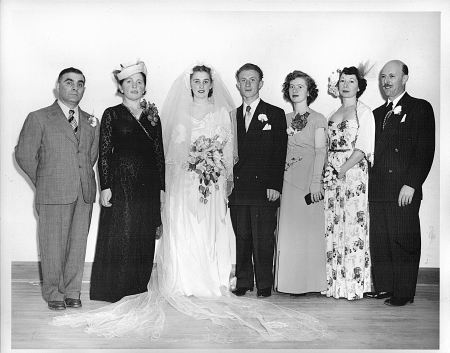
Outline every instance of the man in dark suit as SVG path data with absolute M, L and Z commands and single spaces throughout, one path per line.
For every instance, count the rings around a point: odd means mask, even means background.
M 273 283 L 274 232 L 277 224 L 276 214 L 282 187 L 287 144 L 286 122 L 284 110 L 269 104 L 259 98 L 259 92 L 263 85 L 263 73 L 257 65 L 251 64 L 245 64 L 236 72 L 237 87 L 243 99 L 243 104 L 235 111 L 237 123 L 238 147 L 239 160 L 234 167 L 234 189 L 229 198 L 230 214 L 236 237 L 236 266 L 237 288 L 233 293 L 240 296 L 253 289 L 255 277 L 258 297 L 270 297 Z
M 85 77 L 79 69 L 69 68 L 60 72 L 56 86 L 59 98 L 50 106 L 30 113 L 24 123 L 15 152 L 16 161 L 31 180 L 36 189 L 35 207 L 39 216 L 39 229 L 38 233 L 43 281 L 43 296 L 51 310 L 62 310 L 68 307 L 76 308 L 81 307 L 80 295 L 87 239 L 96 192 L 96 182 L 93 168 L 98 156 L 99 124 L 96 118 L 88 115 L 78 107 L 85 90 Z
M 376 292 L 366 293 L 366 297 L 381 299 L 387 298 L 385 304 L 393 306 L 403 306 L 414 301 L 421 249 L 421 238 L 419 212 L 422 196 L 422 186 L 430 170 L 433 161 L 435 148 L 435 121 L 432 107 L 427 101 L 411 97 L 404 89 L 408 78 L 408 68 L 403 62 L 395 60 L 387 63 L 383 68 L 380 76 L 382 87 L 388 99 L 386 103 L 374 110 L 376 128 L 374 162 L 369 175 L 370 245 L 374 285 Z

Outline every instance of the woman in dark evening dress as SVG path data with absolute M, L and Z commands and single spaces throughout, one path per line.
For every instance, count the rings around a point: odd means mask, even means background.
M 123 103 L 105 110 L 101 122 L 99 172 L 102 204 L 96 250 L 91 276 L 90 299 L 115 302 L 126 296 L 146 291 L 153 265 L 156 230 L 161 225 L 160 206 L 160 195 L 164 189 L 164 156 L 162 142 L 161 126 L 156 108 L 147 102 L 141 100 L 145 93 L 146 71 L 144 62 L 139 62 L 129 65 L 125 65 L 114 74 L 119 85 L 119 91 L 123 96 Z

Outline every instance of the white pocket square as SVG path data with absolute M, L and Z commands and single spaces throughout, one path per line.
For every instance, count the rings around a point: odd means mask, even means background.
M 404 114 L 403 119 L 402 117 L 401 123 L 405 122 L 406 116 L 406 114 Z
M 263 129 L 263 131 L 265 130 L 268 131 L 266 130 L 271 130 L 271 125 L 270 124 L 266 124 Z

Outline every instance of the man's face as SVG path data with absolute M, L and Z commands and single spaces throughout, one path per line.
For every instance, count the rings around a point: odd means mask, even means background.
M 59 99 L 66 105 L 72 108 L 78 105 L 82 98 L 85 90 L 84 82 L 84 76 L 80 74 L 70 72 L 63 75 L 58 83 L 57 82 L 56 88 L 59 95 Z
M 238 81 L 236 85 L 242 97 L 246 98 L 250 100 L 256 100 L 259 96 L 259 91 L 263 85 L 263 81 L 261 81 L 258 72 L 254 70 L 245 70 L 240 72 L 238 77 Z
M 402 64 L 397 62 L 388 62 L 383 68 L 380 74 L 380 76 L 382 87 L 387 97 L 393 100 L 403 93 L 405 89 L 405 85 L 408 79 L 408 75 L 404 75 L 402 71 Z

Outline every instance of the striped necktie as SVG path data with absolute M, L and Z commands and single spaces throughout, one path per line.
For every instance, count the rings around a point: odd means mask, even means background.
M 384 118 L 383 123 L 382 129 L 384 130 L 386 124 L 393 111 L 392 108 L 393 108 L 393 104 L 391 101 L 386 108 L 385 111 L 386 113 Z
M 77 134 L 78 126 L 77 122 L 74 115 L 74 110 L 69 110 L 69 115 L 68 120 L 72 127 L 75 134 Z

